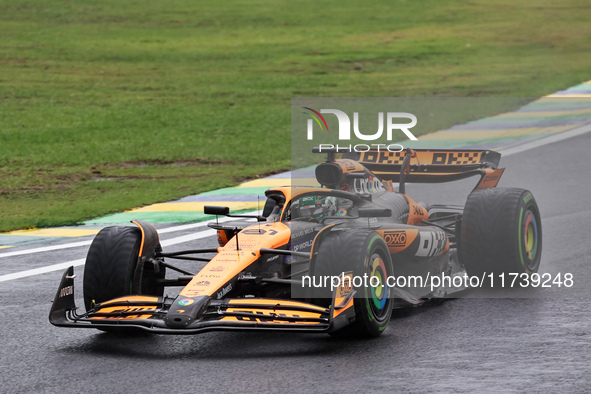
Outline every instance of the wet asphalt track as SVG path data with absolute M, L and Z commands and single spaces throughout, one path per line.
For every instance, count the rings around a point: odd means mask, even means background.
M 538 292 L 543 299 L 457 299 L 395 315 L 388 330 L 380 339 L 366 341 L 339 341 L 324 335 L 213 332 L 195 336 L 160 336 L 116 337 L 93 330 L 57 328 L 48 324 L 47 315 L 62 272 L 55 272 L 0 283 L 0 313 L 2 317 L 0 368 L 0 392 L 172 392 L 397 392 L 548 391 L 583 392 L 589 390 L 591 367 L 591 273 L 590 210 L 588 204 L 591 188 L 589 184 L 591 138 L 589 134 L 501 159 L 501 164 L 507 168 L 500 185 L 529 188 L 537 198 L 543 217 L 544 247 L 541 272 L 574 274 L 575 286 L 569 293 L 553 288 Z M 85 257 L 87 247 L 0 259 L 0 275 Z M 458 190 L 453 183 L 430 189 L 411 185 L 406 189 L 411 196 L 420 195 L 428 202 L 462 202 L 467 189 Z M 211 238 L 173 246 L 169 250 L 210 246 L 216 241 Z M 80 307 L 82 267 L 77 267 L 77 299 Z M 164 239 L 186 234 L 181 232 L 167 235 Z

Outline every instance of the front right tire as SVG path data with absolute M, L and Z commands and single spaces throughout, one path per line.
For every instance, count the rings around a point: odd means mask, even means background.
M 105 227 L 97 234 L 90 247 L 87 257 L 84 270 L 83 289 L 84 303 L 87 311 L 91 310 L 95 303 L 99 303 L 128 295 L 147 295 L 159 297 L 163 295 L 164 287 L 156 283 L 157 279 L 165 278 L 165 267 L 156 268 L 148 264 L 142 268 L 142 272 L 136 272 L 139 259 L 139 251 L 141 243 L 141 232 L 139 228 L 128 226 Z M 140 288 L 134 287 L 134 278 L 137 274 L 141 276 Z
M 355 277 L 378 278 L 367 286 L 355 287 L 357 292 L 354 298 L 355 321 L 349 325 L 337 331 L 331 332 L 330 335 L 343 338 L 368 338 L 380 336 L 388 326 L 392 313 L 393 301 L 387 283 L 387 278 L 393 275 L 393 266 L 387 245 L 382 237 L 373 230 L 362 230 L 339 231 L 328 236 L 322 243 L 319 248 L 318 254 L 312 267 L 312 275 L 319 277 L 330 276 L 339 276 L 344 272 L 352 271 Z M 332 300 L 332 294 L 329 289 L 320 289 L 321 298 L 313 301 L 320 305 L 324 304 L 328 306 Z

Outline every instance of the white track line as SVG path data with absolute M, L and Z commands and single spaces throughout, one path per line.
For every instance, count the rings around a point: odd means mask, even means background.
M 51 272 L 64 270 L 71 266 L 79 266 L 84 265 L 86 259 L 78 259 L 66 262 L 47 266 L 0 276 L 0 282 L 4 282 Z M 217 233 L 213 228 L 196 233 L 182 236 L 166 240 L 161 242 L 162 246 L 169 246 L 207 237 L 213 236 Z
M 50 246 L 37 248 L 18 251 L 4 253 L 0 254 L 0 258 L 4 258 L 9 257 L 23 255 L 56 250 L 70 248 L 79 247 L 83 246 L 90 245 L 92 241 L 88 240 L 89 241 L 81 241 L 72 243 L 57 245 Z
M 197 233 L 191 234 L 186 235 L 166 240 L 161 242 L 162 247 L 175 245 L 198 239 L 200 239 L 216 235 L 216 230 L 212 229 L 208 229 Z
M 0 258 L 10 257 L 38 253 L 71 248 L 86 246 L 91 244 L 92 240 L 88 240 L 86 241 L 82 241 L 57 245 L 36 248 L 24 250 L 0 253 Z M 158 230 L 158 234 L 163 234 L 186 230 L 194 228 L 207 226 L 208 222 L 200 222 L 189 224 L 169 227 L 164 229 Z M 225 222 L 231 220 L 237 220 L 234 218 L 221 218 L 218 222 Z M 254 215 L 258 215 L 260 211 L 251 211 L 243 214 Z
M 77 266 L 84 265 L 86 259 L 78 259 L 71 261 L 38 268 L 14 273 L 0 276 L 0 282 L 4 282 L 17 279 L 43 274 L 55 271 L 61 271 L 66 269 L 71 266 Z
M 555 134 L 547 137 L 535 140 L 531 142 L 522 144 L 515 147 L 504 150 L 500 150 L 500 153 L 502 153 L 502 157 L 524 152 L 525 151 L 546 145 L 564 140 L 581 135 L 585 134 L 591 131 L 591 123 L 572 130 L 560 133 Z

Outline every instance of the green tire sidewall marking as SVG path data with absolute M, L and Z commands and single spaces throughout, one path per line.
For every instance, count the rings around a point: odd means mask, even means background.
M 523 214 L 524 208 L 522 207 L 520 211 L 519 217 L 518 240 L 519 254 L 521 262 L 523 268 L 527 270 L 527 267 L 524 260 L 523 256 L 522 237 L 522 233 L 523 229 L 522 228 L 522 224 Z
M 367 251 L 370 252 L 374 242 L 378 240 L 378 239 L 382 237 L 376 234 L 370 241 L 368 245 Z
M 524 196 L 523 200 L 525 204 L 526 203 L 527 204 L 533 197 L 534 196 L 530 193 L 528 193 Z
M 527 211 L 531 214 L 531 215 L 533 219 L 528 228 L 523 231 L 527 231 L 528 236 L 529 238 L 529 232 L 530 228 L 532 232 L 532 240 L 533 238 L 531 249 L 527 243 L 526 245 L 526 249 L 528 252 L 528 260 L 529 258 L 529 254 L 531 254 L 531 259 L 532 263 L 535 259 L 537 254 L 538 245 L 537 228 L 537 222 L 535 218 L 534 212 L 530 210 Z
M 535 222 L 535 226 L 534 231 L 536 235 L 536 237 L 534 243 L 532 254 L 534 261 L 537 254 L 538 244 L 538 235 L 537 237 L 538 232 L 537 225 L 537 221 L 535 221 L 535 214 L 534 216 L 532 211 L 532 215 Z

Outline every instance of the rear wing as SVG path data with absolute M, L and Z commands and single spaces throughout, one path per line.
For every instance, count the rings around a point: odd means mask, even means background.
M 480 179 L 475 189 L 491 188 L 496 186 L 505 168 L 498 168 L 501 156 L 498 152 L 487 150 L 459 149 L 407 149 L 397 152 L 391 152 L 387 150 L 370 150 L 362 152 L 352 152 L 347 148 L 342 159 L 350 159 L 358 162 L 383 181 L 399 182 L 399 191 L 404 194 L 404 186 L 406 182 L 417 183 L 439 183 L 459 180 L 478 175 Z M 328 153 L 329 161 L 334 161 L 336 154 L 345 152 L 341 149 L 330 152 L 326 149 L 314 148 L 315 152 Z

